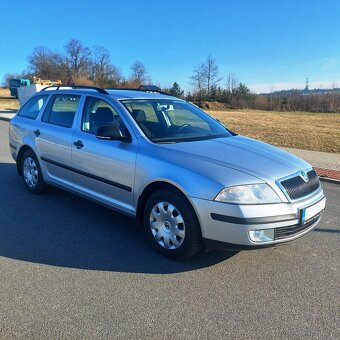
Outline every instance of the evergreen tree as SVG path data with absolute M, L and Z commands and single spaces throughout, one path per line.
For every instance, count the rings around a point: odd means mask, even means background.
M 179 98 L 182 98 L 184 94 L 184 92 L 181 88 L 179 84 L 176 82 L 174 82 L 171 89 L 170 90 L 170 94 L 173 96 L 175 96 Z

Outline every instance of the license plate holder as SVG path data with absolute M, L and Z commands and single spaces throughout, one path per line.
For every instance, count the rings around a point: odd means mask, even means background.
M 315 218 L 317 215 L 321 214 L 321 213 L 325 208 L 326 201 L 326 197 L 323 198 L 323 199 L 311 206 L 303 208 L 300 210 L 301 218 L 301 224 L 304 225 Z

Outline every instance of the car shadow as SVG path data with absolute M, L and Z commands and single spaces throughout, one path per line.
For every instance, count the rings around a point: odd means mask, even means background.
M 17 175 L 15 163 L 0 163 L 0 184 L 1 188 L 0 197 L 0 256 L 19 260 L 48 265 L 93 270 L 123 272 L 169 274 L 194 270 L 215 265 L 233 256 L 237 252 L 212 251 L 208 253 L 202 252 L 187 261 L 176 261 L 170 260 L 156 253 L 146 241 L 142 228 L 136 226 L 135 220 L 102 206 L 59 189 L 51 187 L 44 195 L 33 195 L 26 190 L 22 182 L 22 178 Z

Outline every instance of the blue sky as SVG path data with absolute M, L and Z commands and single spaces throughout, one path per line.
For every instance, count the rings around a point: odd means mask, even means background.
M 127 76 L 134 61 L 139 60 L 145 64 L 153 81 L 165 86 L 177 81 L 183 88 L 190 89 L 190 77 L 195 66 L 203 62 L 210 53 L 218 64 L 223 77 L 230 72 L 256 92 L 275 90 L 286 88 L 303 88 L 308 75 L 311 87 L 329 87 L 333 85 L 340 87 L 340 1 L 334 0 L 288 0 L 284 1 L 266 0 L 173 0 L 169 1 L 143 0 L 96 0 L 75 0 L 39 1 L 15 0 L 2 3 L 0 14 L 0 82 L 6 72 L 20 72 L 27 67 L 27 58 L 36 46 L 45 46 L 53 50 L 62 51 L 65 44 L 72 38 L 78 39 L 85 45 L 90 47 L 101 45 L 109 49 L 113 63 Z

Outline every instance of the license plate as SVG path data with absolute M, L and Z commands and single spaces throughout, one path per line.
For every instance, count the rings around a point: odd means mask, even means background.
M 325 196 L 322 200 L 311 206 L 301 209 L 301 220 L 302 224 L 305 224 L 309 222 L 314 217 L 322 212 L 325 208 L 326 201 L 326 197 Z

